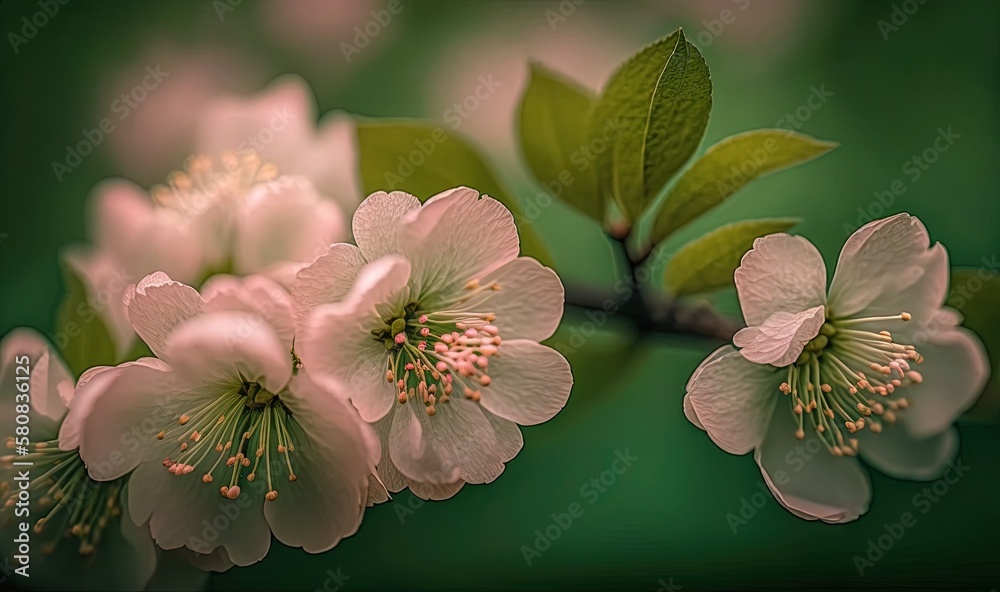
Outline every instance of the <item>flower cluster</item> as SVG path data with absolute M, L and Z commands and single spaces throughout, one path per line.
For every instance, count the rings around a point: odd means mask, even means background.
M 108 588 L 139 589 L 156 582 L 158 565 L 197 586 L 206 572 L 253 564 L 266 556 L 273 540 L 314 553 L 328 551 L 359 528 L 365 510 L 407 487 L 424 499 L 446 499 L 466 485 L 493 482 L 523 446 L 519 426 L 545 422 L 565 405 L 573 383 L 569 365 L 560 353 L 539 343 L 552 335 L 563 316 L 564 290 L 555 272 L 519 254 L 519 237 L 510 212 L 500 202 L 462 186 L 424 201 L 404 193 L 374 193 L 356 208 L 350 244 L 341 206 L 315 189 L 306 176 L 284 176 L 255 152 L 243 150 L 190 158 L 184 170 L 147 192 L 122 181 L 101 186 L 96 199 L 96 246 L 70 251 L 66 258 L 90 293 L 111 294 L 102 315 L 122 364 L 89 368 L 77 378 L 39 334 L 19 329 L 3 339 L 0 371 L 5 415 L 22 399 L 32 421 L 30 443 L 16 438 L 14 415 L 0 416 L 8 450 L 0 460 L 5 526 L 13 526 L 20 499 L 13 478 L 21 462 L 30 462 L 30 522 L 33 535 L 65 568 L 45 571 L 43 585 L 78 588 L 84 581 L 75 566 L 101 579 L 86 582 Z

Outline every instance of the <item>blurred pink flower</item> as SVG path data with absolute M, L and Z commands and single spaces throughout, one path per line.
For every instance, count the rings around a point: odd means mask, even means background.
M 275 167 L 261 161 L 252 150 L 237 154 L 228 152 L 218 159 L 200 155 L 189 159 L 186 170 L 171 174 L 166 185 L 151 189 L 152 198 L 135 185 L 125 181 L 109 181 L 97 187 L 92 203 L 91 226 L 95 245 L 68 249 L 65 259 L 85 285 L 113 339 L 119 357 L 126 356 L 136 337 L 126 318 L 122 298 L 128 285 L 150 272 L 160 271 L 194 285 L 213 273 L 228 272 L 243 275 L 261 272 L 282 277 L 323 252 L 329 244 L 346 237 L 345 219 L 338 205 L 320 196 L 305 177 L 292 176 L 275 177 Z
M 110 118 L 116 128 L 106 138 L 121 175 L 145 185 L 161 178 L 195 149 L 194 142 L 198 127 L 197 106 L 208 105 L 214 99 L 245 87 L 259 78 L 252 65 L 237 53 L 218 48 L 206 48 L 193 51 L 177 47 L 156 45 L 131 60 L 129 64 L 111 72 L 107 83 L 105 97 L 97 107 L 97 116 Z M 150 88 L 141 86 L 149 68 L 158 69 L 166 76 Z
M 449 67 L 431 69 L 425 88 L 430 116 L 490 147 L 490 155 L 509 166 L 517 164 L 516 121 L 518 103 L 528 81 L 529 61 L 536 61 L 596 91 L 611 73 L 633 50 L 634 41 L 624 35 L 617 35 L 585 15 L 577 13 L 553 31 L 545 18 L 545 10 L 539 5 L 528 4 L 533 18 L 526 27 L 520 20 L 517 29 L 505 28 L 498 23 L 485 34 L 480 30 L 447 37 L 442 50 Z
M 324 116 L 316 126 L 317 109 L 314 97 L 307 83 L 298 75 L 286 75 L 277 79 L 261 92 L 247 97 L 224 97 L 210 103 L 198 117 L 195 153 L 216 154 L 229 150 L 254 149 L 265 161 L 275 164 L 280 175 L 300 175 L 308 179 L 323 196 L 331 198 L 351 213 L 361 199 L 361 194 L 353 120 L 344 113 L 332 112 Z
M 358 63 L 356 58 L 368 58 L 378 53 L 379 48 L 388 46 L 396 26 L 391 24 L 396 15 L 388 12 L 387 0 L 362 0 L 340 1 L 318 0 L 272 0 L 258 3 L 260 21 L 266 32 L 275 42 L 296 52 L 303 58 L 318 65 L 322 65 L 328 76 Z M 410 0 L 392 0 L 397 13 Z M 352 46 L 348 62 L 342 43 Z

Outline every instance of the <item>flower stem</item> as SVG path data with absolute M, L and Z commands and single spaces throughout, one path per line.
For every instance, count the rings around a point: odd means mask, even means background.
M 637 253 L 631 253 L 628 247 L 629 232 L 615 234 L 609 231 L 608 236 L 616 269 L 623 272 L 618 275 L 628 281 L 628 285 L 616 284 L 613 290 L 570 284 L 566 284 L 566 306 L 584 311 L 601 311 L 605 316 L 600 318 L 616 317 L 634 323 L 639 338 L 654 334 L 673 334 L 699 337 L 716 341 L 729 342 L 742 325 L 737 321 L 723 315 L 707 304 L 691 304 L 648 293 L 639 279 L 638 271 L 648 263 L 654 248 L 645 244 Z M 627 266 L 627 272 L 620 269 L 623 263 Z

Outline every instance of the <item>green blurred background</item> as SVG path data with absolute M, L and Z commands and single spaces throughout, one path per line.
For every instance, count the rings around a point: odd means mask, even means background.
M 664 253 L 711 228 L 740 218 L 795 215 L 806 220 L 798 229 L 822 249 L 830 267 L 850 229 L 872 217 L 903 211 L 919 216 L 950 252 L 953 266 L 978 267 L 1000 254 L 1000 127 L 997 120 L 1000 2 L 786 1 L 747 0 L 702 2 L 411 1 L 348 63 L 341 47 L 383 2 L 71 1 L 24 45 L 2 48 L 5 183 L 0 226 L 1 332 L 26 324 L 47 333 L 63 291 L 58 262 L 59 249 L 85 238 L 85 202 L 99 180 L 122 175 L 149 185 L 179 166 L 188 148 L 186 118 L 214 93 L 255 92 L 281 73 L 296 72 L 312 85 L 321 113 L 337 108 L 366 116 L 442 118 L 445 109 L 474 90 L 478 76 L 494 75 L 502 89 L 464 121 L 460 130 L 485 150 L 504 181 L 524 199 L 536 193 L 514 148 L 513 115 L 531 57 L 595 88 L 626 55 L 681 26 L 701 49 L 712 70 L 715 104 L 705 146 L 734 133 L 774 125 L 820 89 L 832 94 L 801 123 L 801 131 L 842 145 L 813 163 L 756 182 L 728 203 L 672 238 Z M 907 510 L 926 484 L 898 481 L 874 473 L 871 511 L 855 524 L 831 526 L 798 520 L 765 494 L 762 506 L 735 534 L 726 518 L 760 490 L 761 476 L 752 459 L 726 455 L 684 419 L 680 405 L 688 375 L 716 343 L 669 338 L 631 345 L 625 327 L 614 323 L 572 356 L 577 382 L 566 410 L 545 425 L 525 429 L 525 448 L 494 484 L 466 487 L 453 500 L 422 504 L 406 492 L 367 513 L 360 532 L 319 557 L 275 545 L 263 563 L 211 577 L 212 589 L 323 589 L 330 570 L 349 576 L 342 590 L 389 589 L 771 589 L 775 588 L 992 589 L 1000 585 L 1000 514 L 997 510 L 1000 431 L 988 422 L 962 424 L 961 461 L 972 469 L 861 577 L 852 561 Z M 543 211 L 538 223 L 566 281 L 611 285 L 616 279 L 606 240 L 588 221 L 558 205 Z M 146 66 L 159 63 L 172 75 L 60 183 L 51 164 L 108 114 L 116 97 L 137 82 Z M 575 501 L 585 510 L 547 551 L 527 565 L 521 550 Z M 949 126 L 960 138 L 915 180 L 902 167 Z M 580 488 L 612 466 L 617 450 L 638 458 L 592 505 Z M 37 2 L 6 0 L 0 6 L 3 34 L 20 30 L 23 18 L 39 10 Z M 907 190 L 883 209 L 875 195 L 901 179 Z M 586 319 L 568 314 L 557 342 Z M 734 312 L 732 293 L 720 295 L 721 307 Z

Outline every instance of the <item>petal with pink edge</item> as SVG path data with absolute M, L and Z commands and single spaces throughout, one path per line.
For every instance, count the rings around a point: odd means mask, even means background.
M 569 363 L 558 351 L 530 340 L 517 339 L 504 341 L 499 349 L 499 354 L 489 360 L 490 385 L 480 388 L 482 406 L 491 413 L 521 425 L 535 425 L 551 419 L 565 406 L 574 382 Z
M 817 336 L 825 320 L 825 307 L 821 305 L 805 311 L 796 313 L 776 312 L 761 325 L 743 328 L 733 336 L 733 343 L 740 348 L 740 352 L 747 360 L 759 364 L 770 364 L 777 367 L 783 367 L 795 362 L 808 342 Z
M 368 261 L 372 261 L 386 255 L 398 252 L 397 240 L 402 221 L 409 213 L 420 208 L 420 202 L 418 197 L 399 191 L 388 193 L 379 191 L 370 195 L 358 206 L 353 218 L 353 233 L 358 246 Z
M 769 488 L 781 505 L 797 516 L 807 520 L 821 520 L 827 523 L 843 523 L 855 520 L 867 511 L 871 497 L 871 488 L 868 475 L 855 458 L 845 456 L 835 457 L 817 439 L 802 441 L 793 436 L 797 426 L 790 411 L 778 409 L 764 439 L 755 453 L 755 459 Z
M 294 419 L 287 423 L 295 450 L 292 467 L 299 480 L 289 483 L 287 473 L 281 472 L 276 482 L 277 499 L 264 503 L 264 514 L 276 538 L 285 544 L 313 553 L 329 550 L 343 538 L 354 533 L 359 527 L 368 496 L 369 478 L 380 455 L 378 438 L 346 400 L 313 381 L 305 373 L 296 376 L 289 388 L 289 394 L 281 399 Z
M 732 454 L 744 454 L 755 448 L 763 438 L 776 404 L 781 396 L 778 387 L 780 380 L 779 373 L 770 367 L 751 363 L 730 347 L 728 353 L 716 355 L 714 360 L 704 366 L 689 386 L 685 400 L 709 436 L 720 448 Z
M 927 230 L 917 218 L 904 213 L 869 223 L 858 230 L 847 240 L 841 252 L 830 290 L 831 313 L 837 318 L 854 316 L 870 305 L 884 298 L 892 298 L 915 285 L 928 274 L 927 266 L 931 265 L 934 255 L 929 253 L 930 242 Z M 930 277 L 931 283 L 922 290 L 934 289 L 934 283 L 941 281 L 939 269 L 935 266 Z
M 133 328 L 155 355 L 169 362 L 169 358 L 165 354 L 165 342 L 177 325 L 200 314 L 203 309 L 203 300 L 196 290 L 190 286 L 173 280 L 166 273 L 156 272 L 145 277 L 137 284 L 128 288 L 125 293 L 124 301 L 129 321 Z
M 796 313 L 826 303 L 826 269 L 822 257 L 815 247 L 805 238 L 781 233 L 755 239 L 753 248 L 745 254 L 734 276 L 741 307 L 747 326 L 761 325 L 776 312 Z

